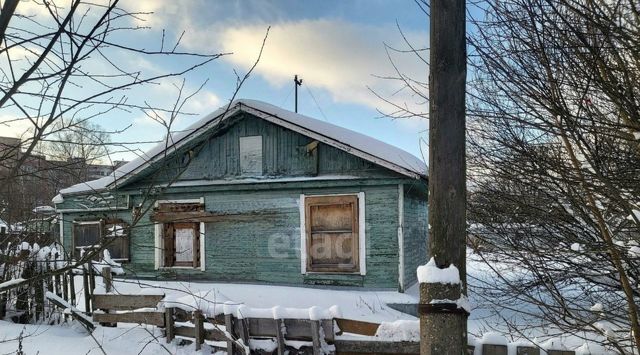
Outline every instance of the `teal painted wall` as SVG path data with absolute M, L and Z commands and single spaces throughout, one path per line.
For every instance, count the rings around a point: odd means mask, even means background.
M 127 266 L 129 273 L 136 276 L 216 280 L 234 282 L 257 282 L 301 285 L 308 284 L 361 286 L 371 288 L 397 288 L 398 262 L 397 223 L 398 219 L 397 200 L 397 185 L 391 181 L 388 185 L 327 187 L 315 182 L 306 183 L 304 187 L 285 189 L 241 190 L 189 192 L 173 192 L 162 195 L 160 199 L 187 199 L 204 197 L 206 211 L 226 213 L 238 213 L 258 216 L 251 220 L 237 220 L 231 216 L 226 220 L 205 225 L 205 259 L 206 271 L 179 269 L 171 269 L 158 272 L 154 270 L 154 227 L 146 214 L 132 230 L 130 242 L 131 261 Z M 300 213 L 299 207 L 300 195 L 357 193 L 361 191 L 365 193 L 366 276 L 325 274 L 302 275 L 300 263 Z M 116 217 L 131 222 L 131 214 L 128 210 L 119 212 L 65 213 L 65 248 L 71 248 L 72 221 L 96 218 Z M 141 202 L 136 198 L 132 198 L 132 205 Z
M 427 200 L 427 187 L 425 182 L 419 181 L 413 181 L 404 185 L 404 205 L 403 209 L 404 213 L 404 259 L 405 261 L 404 274 L 405 290 L 417 282 L 417 267 L 427 262 L 428 215 Z
M 263 148 L 263 177 L 283 177 L 312 176 L 328 174 L 335 175 L 354 175 L 366 177 L 399 177 L 400 175 L 341 150 L 322 143 L 318 145 L 318 149 L 309 153 L 306 147 L 313 139 L 248 114 L 243 113 L 225 123 L 225 126 L 214 127 L 209 134 L 174 153 L 169 156 L 166 162 L 149 167 L 127 186 L 145 186 L 151 183 L 159 183 L 178 180 L 227 179 L 241 177 L 239 154 L 239 137 L 261 135 Z
M 132 229 L 130 240 L 131 261 L 126 266 L 129 276 L 174 279 L 202 279 L 233 282 L 273 283 L 295 285 L 333 285 L 391 289 L 398 289 L 398 183 L 404 183 L 406 187 L 423 184 L 321 143 L 313 154 L 308 154 L 305 147 L 311 139 L 252 116 L 238 116 L 213 134 L 182 149 L 139 175 L 136 181 L 131 181 L 117 190 L 99 195 L 69 196 L 56 207 L 69 209 L 98 208 L 120 208 L 116 211 L 72 212 L 63 214 L 65 248 L 71 247 L 73 221 L 82 219 L 119 218 L 131 223 L 131 208 L 141 204 L 143 212 L 152 206 L 155 199 L 196 199 L 204 196 L 206 211 L 256 216 L 247 220 L 230 216 L 223 220 L 205 225 L 205 270 L 179 268 L 154 270 L 154 226 L 147 212 Z M 300 263 L 300 222 L 299 195 L 359 193 L 365 192 L 366 260 L 367 275 L 313 274 L 302 275 Z M 149 185 L 169 181 L 179 175 L 179 181 L 208 179 L 220 182 L 239 179 L 239 136 L 263 135 L 263 162 L 265 182 L 246 184 L 235 182 L 208 186 L 172 187 L 156 190 L 145 200 L 141 199 Z M 415 280 L 415 270 L 426 254 L 426 191 L 419 189 L 405 191 L 405 280 Z M 268 182 L 270 178 L 311 176 L 342 175 L 357 176 L 357 179 L 328 180 L 305 180 L 293 182 Z

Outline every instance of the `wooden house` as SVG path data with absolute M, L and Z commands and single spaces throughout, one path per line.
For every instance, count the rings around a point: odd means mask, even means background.
M 427 223 L 427 187 L 426 164 L 411 154 L 362 134 L 254 100 L 239 100 L 199 120 L 187 129 L 174 134 L 141 157 L 122 166 L 109 176 L 63 189 L 54 200 L 61 221 L 60 234 L 64 248 L 78 256 L 85 250 L 106 242 L 113 259 L 122 261 L 130 276 L 150 278 L 204 280 L 291 285 L 324 285 L 403 290 L 416 282 L 416 267 L 426 261 Z

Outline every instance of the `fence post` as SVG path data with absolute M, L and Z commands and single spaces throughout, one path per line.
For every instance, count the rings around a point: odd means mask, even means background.
M 2 319 L 6 317 L 6 311 L 7 295 L 9 291 L 2 293 L 0 293 L 0 319 Z M 1 277 L 0 280 L 0 281 L 4 281 Z
M 63 300 L 67 301 L 69 300 L 67 278 L 67 273 L 65 272 L 63 272 L 61 276 L 62 280 L 62 294 Z
M 24 312 L 19 316 L 19 323 L 23 324 L 27 323 L 30 317 L 29 302 L 29 292 L 32 284 L 28 282 L 27 286 L 23 286 L 19 287 L 17 291 L 16 306 L 16 310 Z M 27 279 L 31 278 L 33 266 L 29 262 L 29 257 L 30 253 L 29 250 L 21 250 L 20 255 L 21 262 L 23 262 L 25 266 L 21 276 L 22 278 Z
M 69 294 L 71 305 L 76 306 L 76 302 L 75 283 L 75 277 L 73 273 L 73 270 L 69 270 L 68 272 L 69 286 Z
M 283 327 L 285 327 L 284 321 L 281 319 L 276 319 L 274 320 L 276 327 L 276 334 L 277 346 L 278 346 L 277 350 L 277 354 L 280 355 L 284 355 L 285 351 L 285 346 Z
M 84 293 L 85 313 L 91 314 L 91 308 L 90 304 L 89 277 L 87 269 L 87 264 L 83 265 L 83 289 Z
M 101 271 L 103 279 L 105 289 L 105 293 L 107 293 L 111 292 L 112 288 L 112 283 L 113 283 L 112 279 L 111 268 L 109 267 L 104 267 Z
M 44 303 L 45 299 L 44 287 L 44 283 L 42 279 L 38 279 L 40 280 L 35 281 L 35 287 L 34 294 L 36 305 L 36 320 L 40 320 L 41 316 L 44 320 Z
M 203 314 L 201 310 L 195 310 L 193 315 L 195 327 L 195 346 L 196 350 L 200 350 L 201 346 L 204 342 L 204 318 Z
M 232 339 L 227 339 L 227 353 L 230 354 L 236 354 L 237 347 L 235 344 L 234 340 L 237 338 L 235 334 L 233 323 L 234 322 L 233 317 L 231 314 L 225 314 L 225 326 L 227 333 L 231 338 Z
M 55 294 L 60 297 L 62 296 L 62 289 L 60 281 L 60 276 L 61 275 L 57 274 L 54 276 Z
M 320 330 L 320 321 L 315 320 L 311 320 L 311 328 L 313 348 L 313 354 L 316 355 L 320 355 L 321 353 Z
M 93 266 L 93 261 L 91 260 L 90 259 L 88 264 L 89 268 L 89 274 L 90 288 L 90 292 L 92 296 L 94 294 L 95 286 L 95 274 Z
M 165 311 L 165 323 L 166 337 L 166 341 L 167 343 L 171 343 L 175 336 L 174 333 L 174 308 L 166 308 Z

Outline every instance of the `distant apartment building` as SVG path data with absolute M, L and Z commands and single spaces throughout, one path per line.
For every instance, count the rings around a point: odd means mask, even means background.
M 79 182 L 100 178 L 109 175 L 117 168 L 127 162 L 121 161 L 115 161 L 111 164 L 95 164 L 87 163 L 83 158 L 73 158 L 65 160 L 50 160 L 43 154 L 30 154 L 26 159 L 21 149 L 22 142 L 19 138 L 5 137 L 0 137 L 0 217 L 11 223 L 27 218 L 37 206 L 43 206 L 50 205 L 52 198 L 58 193 L 60 189 Z M 16 165 L 21 158 L 24 158 L 19 170 L 9 180 L 9 173 Z

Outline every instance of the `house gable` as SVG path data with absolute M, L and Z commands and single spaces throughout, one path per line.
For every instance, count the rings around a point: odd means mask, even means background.
M 184 181 L 244 179 L 248 178 L 264 180 L 287 177 L 313 177 L 322 176 L 375 178 L 392 177 L 402 177 L 402 175 L 339 149 L 247 113 L 240 113 L 227 119 L 222 126 L 213 127 L 198 140 L 181 148 L 155 164 L 150 166 L 120 188 L 127 188 Z M 243 172 L 242 163 L 241 140 L 246 137 L 261 137 L 261 174 Z

